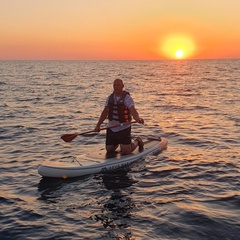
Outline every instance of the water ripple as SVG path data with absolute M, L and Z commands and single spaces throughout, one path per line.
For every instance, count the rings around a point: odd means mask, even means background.
M 0 61 L 1 74 L 1 104 L 0 152 L 2 160 L 0 169 L 1 239 L 213 239 L 227 239 L 234 240 L 239 238 L 240 230 L 239 224 L 240 218 L 239 142 L 239 60 L 199 61 L 112 61 Z M 104 148 L 105 133 L 78 136 L 71 144 L 61 141 L 60 136 L 65 133 L 82 132 L 94 129 L 96 122 L 105 102 L 106 94 L 112 92 L 112 82 L 115 77 L 124 78 L 126 90 L 131 92 L 140 115 L 145 119 L 147 125 L 132 124 L 134 136 L 140 135 L 144 138 L 150 135 L 158 135 L 167 137 L 169 145 L 167 150 L 156 156 L 150 156 L 137 162 L 124 171 L 65 180 L 42 178 L 37 173 L 38 166 L 45 160 L 54 161 L 58 160 L 67 161 L 80 157 L 84 153 Z

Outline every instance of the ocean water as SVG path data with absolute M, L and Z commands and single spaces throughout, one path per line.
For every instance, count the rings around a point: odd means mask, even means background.
M 230 240 L 239 239 L 240 233 L 240 67 L 240 60 L 192 60 L 190 61 L 0 61 L 0 154 L 1 158 L 0 173 L 0 239 L 144 239 L 209 239 L 213 240 L 226 239 Z M 63 142 L 60 138 L 62 134 L 92 130 L 95 126 L 107 96 L 112 92 L 112 83 L 115 78 L 122 78 L 125 83 L 125 89 L 131 92 L 137 109 L 147 125 L 133 124 L 132 129 L 133 136 L 161 135 L 167 138 L 169 142 L 168 149 L 156 156 L 149 156 L 132 165 L 128 171 L 93 175 L 72 179 L 45 179 L 38 175 L 37 168 L 45 160 L 56 161 L 74 158 L 84 153 L 104 147 L 105 132 L 80 136 L 70 143 Z

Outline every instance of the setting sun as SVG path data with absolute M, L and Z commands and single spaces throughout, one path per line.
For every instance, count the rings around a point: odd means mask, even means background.
M 180 49 L 176 51 L 176 57 L 179 59 L 184 57 L 184 51 Z
M 164 38 L 164 39 L 160 44 L 160 50 L 167 58 L 174 59 L 185 59 L 190 58 L 193 56 L 195 49 L 195 45 L 191 37 L 189 37 L 185 35 L 169 35 Z

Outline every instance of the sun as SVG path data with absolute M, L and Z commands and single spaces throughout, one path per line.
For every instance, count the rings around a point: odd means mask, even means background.
M 192 57 L 195 51 L 195 45 L 193 39 L 192 41 L 192 37 L 186 35 L 180 34 L 173 34 L 163 37 L 162 39 L 159 43 L 159 48 L 158 48 L 161 55 L 163 54 L 166 57 L 170 59 L 187 59 Z
M 180 59 L 184 57 L 184 51 L 181 49 L 180 49 L 175 52 L 176 58 Z

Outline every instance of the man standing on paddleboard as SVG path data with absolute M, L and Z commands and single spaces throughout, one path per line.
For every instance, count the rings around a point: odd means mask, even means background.
M 143 143 L 142 139 L 138 136 L 132 143 L 131 136 L 131 126 L 130 122 L 132 117 L 139 123 L 144 124 L 144 119 L 140 118 L 138 113 L 134 106 L 134 102 L 132 98 L 129 93 L 123 90 L 124 86 L 122 79 L 116 79 L 113 83 L 113 88 L 114 90 L 112 94 L 106 99 L 105 106 L 100 116 L 97 124 L 94 131 L 99 132 L 101 125 L 107 117 L 109 121 L 108 126 L 106 137 L 106 149 L 107 153 L 114 152 L 117 148 L 119 144 L 122 154 L 129 154 L 133 151 L 139 146 L 139 151 L 143 151 Z

